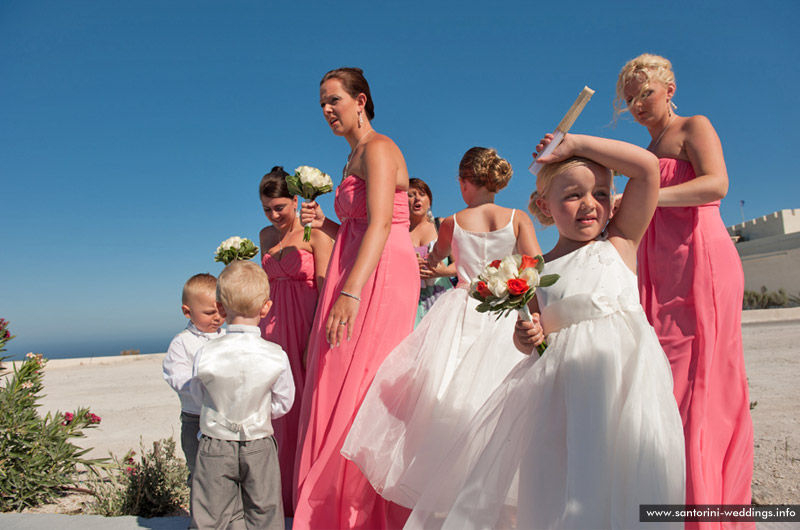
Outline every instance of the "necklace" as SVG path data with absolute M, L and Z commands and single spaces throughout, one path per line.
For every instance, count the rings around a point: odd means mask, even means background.
M 279 253 L 278 255 L 281 260 L 282 258 L 283 249 L 282 240 L 288 235 L 290 235 L 293 230 L 295 219 L 296 221 L 296 217 L 292 219 L 292 224 L 287 232 L 282 236 L 280 236 L 280 231 L 279 234 Z
M 347 177 L 347 174 L 352 157 L 355 151 L 358 147 L 364 138 L 374 131 L 374 129 L 371 129 L 363 135 L 359 139 L 356 144 L 351 151 L 347 158 L 346 164 L 343 170 L 343 179 Z
M 677 116 L 673 114 L 673 115 L 654 143 L 652 143 L 649 149 L 652 152 L 654 152 L 659 143 L 670 126 L 676 117 Z

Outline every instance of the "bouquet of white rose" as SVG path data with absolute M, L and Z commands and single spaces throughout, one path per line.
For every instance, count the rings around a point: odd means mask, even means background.
M 251 259 L 257 255 L 259 249 L 251 240 L 235 236 L 227 239 L 220 244 L 216 250 L 214 261 L 221 262 L 226 265 L 236 260 L 247 260 Z
M 541 275 L 544 265 L 542 256 L 531 257 L 526 255 L 515 254 L 493 262 L 486 266 L 479 276 L 473 280 L 470 286 L 470 295 L 481 302 L 475 309 L 479 312 L 490 312 L 497 313 L 497 318 L 506 315 L 511 311 L 516 309 L 523 320 L 531 321 L 531 315 L 527 305 L 534 295 L 537 287 L 546 287 L 555 283 L 559 278 L 558 274 Z M 543 342 L 537 349 L 540 356 L 544 351 L 546 346 Z
M 320 195 L 331 192 L 333 188 L 333 183 L 330 176 L 316 168 L 308 166 L 299 166 L 295 171 L 294 175 L 287 175 L 285 179 L 290 193 L 301 197 L 308 201 L 313 201 Z M 311 225 L 305 225 L 303 241 L 310 241 Z

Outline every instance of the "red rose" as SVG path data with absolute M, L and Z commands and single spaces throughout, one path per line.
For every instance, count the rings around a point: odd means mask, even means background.
M 490 263 L 490 266 L 497 268 L 500 266 L 501 262 L 501 260 L 495 260 Z
M 493 293 L 489 290 L 489 289 L 486 283 L 482 281 L 479 281 L 476 286 L 476 289 L 479 295 L 485 298 L 486 298 Z
M 525 255 L 523 255 L 521 261 L 520 270 L 531 267 L 535 268 L 539 260 L 535 258 Z
M 518 279 L 514 278 L 507 281 L 507 285 L 509 293 L 513 296 L 524 294 L 529 289 L 528 285 L 526 281 L 522 279 Z

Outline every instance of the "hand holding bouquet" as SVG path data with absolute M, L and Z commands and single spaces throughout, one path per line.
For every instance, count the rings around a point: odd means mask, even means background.
M 257 255 L 259 249 L 251 240 L 235 236 L 227 239 L 220 244 L 216 250 L 214 261 L 221 262 L 226 265 L 236 260 L 247 260 L 251 259 Z
M 320 195 L 331 192 L 333 188 L 333 183 L 330 176 L 315 168 L 308 166 L 299 166 L 295 171 L 294 175 L 287 175 L 285 180 L 287 182 L 289 193 L 300 196 L 307 201 L 313 201 Z M 311 228 L 310 224 L 304 225 L 304 241 L 310 241 Z
M 516 309 L 523 320 L 531 321 L 531 315 L 527 304 L 533 297 L 538 286 L 546 287 L 552 285 L 560 278 L 558 274 L 541 275 L 544 265 L 542 256 L 531 257 L 526 255 L 515 254 L 493 262 L 486 266 L 482 273 L 471 282 L 470 289 L 470 295 L 481 302 L 475 309 L 480 312 L 490 312 L 497 313 L 497 318 L 504 316 Z M 543 342 L 537 349 L 541 355 L 546 347 Z

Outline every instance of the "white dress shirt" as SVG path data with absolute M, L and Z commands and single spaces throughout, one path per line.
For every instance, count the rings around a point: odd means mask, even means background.
M 229 325 L 225 336 L 207 344 L 197 352 L 195 357 L 191 392 L 202 405 L 200 415 L 200 430 L 202 434 L 216 439 L 242 441 L 253 440 L 273 435 L 272 420 L 288 413 L 294 401 L 295 389 L 292 374 L 287 355 L 277 344 L 262 339 L 258 326 L 238 325 Z
M 205 333 L 200 331 L 190 320 L 188 326 L 173 338 L 162 364 L 162 374 L 164 379 L 177 393 L 179 397 L 182 411 L 196 415 L 200 414 L 200 403 L 196 402 L 190 391 L 189 383 L 192 377 L 192 373 L 195 356 L 198 350 L 211 340 L 221 337 L 225 334 L 225 329 L 219 328 L 215 333 Z

